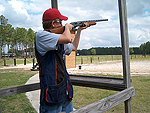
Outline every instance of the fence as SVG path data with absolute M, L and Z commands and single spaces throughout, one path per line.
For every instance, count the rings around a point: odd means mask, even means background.
M 122 55 L 86 55 L 82 56 L 76 56 L 76 64 L 81 64 L 94 63 L 106 61 L 122 60 Z M 7 65 L 12 65 L 16 66 L 18 64 L 22 64 L 26 65 L 26 63 L 34 63 L 32 64 L 36 63 L 36 61 L 35 57 L 31 60 L 33 61 L 31 61 L 26 58 L 22 59 L 18 59 L 14 58 L 14 59 L 9 58 L 11 59 L 6 58 L 8 59 L 4 58 L 4 59 L 0 61 L 0 65 L 6 66 Z M 134 59 L 145 58 L 150 58 L 150 55 L 145 55 L 145 56 L 140 54 L 134 55 L 135 54 L 131 55 L 130 54 L 130 59 Z
M 122 55 L 86 55 L 88 56 L 84 55 L 86 56 L 76 56 L 76 64 L 83 64 L 92 63 L 96 63 L 106 61 L 123 60 L 122 59 Z M 137 54 L 133 55 L 135 54 L 131 55 L 130 54 L 130 59 L 136 59 L 143 58 L 147 57 L 145 58 L 150 58 L 150 55 L 142 56 L 144 55 L 139 54 L 135 55 Z
M 122 91 L 118 93 L 108 97 L 99 101 L 89 105 L 77 110 L 73 111 L 72 113 L 92 113 L 97 112 L 101 113 L 110 109 L 115 106 L 116 106 L 134 96 L 135 94 L 135 92 L 134 87 L 129 87 L 131 88 L 126 89 L 126 85 L 123 83 L 123 79 L 118 78 L 104 77 L 85 76 L 77 75 L 70 75 L 71 81 L 73 85 L 89 87 L 98 88 L 113 90 L 115 90 Z M 36 90 L 40 89 L 40 83 L 35 83 L 33 84 L 24 85 L 20 86 L 12 87 L 8 88 L 0 89 L 0 98 L 3 97 L 14 95 L 27 92 Z
M 8 65 L 12 65 L 16 66 L 18 64 L 22 64 L 26 65 L 28 63 L 33 63 L 31 61 L 26 58 L 22 59 L 15 59 L 17 58 L 12 59 L 8 59 L 4 58 L 4 59 L 0 61 L 0 65 L 7 66 Z

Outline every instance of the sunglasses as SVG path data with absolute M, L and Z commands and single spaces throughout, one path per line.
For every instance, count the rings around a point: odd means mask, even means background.
M 62 20 L 60 19 L 56 19 L 54 22 L 62 24 Z

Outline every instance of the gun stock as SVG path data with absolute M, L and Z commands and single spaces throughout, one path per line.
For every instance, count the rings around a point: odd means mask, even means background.
M 65 26 L 61 26 L 63 27 L 56 28 L 49 30 L 53 33 L 58 34 L 62 34 L 64 32 L 65 28 Z

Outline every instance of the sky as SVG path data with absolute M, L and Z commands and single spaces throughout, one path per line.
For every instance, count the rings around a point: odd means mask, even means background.
M 100 22 L 99 22 L 94 26 L 92 26 L 82 31 L 80 41 L 78 48 L 79 49 L 88 49 L 94 47 L 121 47 L 120 25 L 119 18 L 118 0 L 57 0 L 58 2 L 58 8 L 62 15 L 66 15 L 69 19 L 68 20 L 63 22 L 63 25 L 70 22 L 87 20 L 108 19 L 108 21 Z M 8 19 L 8 23 L 12 25 L 14 28 L 18 27 L 23 28 L 27 28 L 25 29 L 31 28 L 36 32 L 40 30 L 43 30 L 42 25 L 42 18 L 43 12 L 47 9 L 51 7 L 51 0 L 0 0 L 0 15 L 4 16 Z M 143 43 L 150 41 L 150 0 L 126 0 L 127 8 L 128 31 L 129 43 L 129 47 L 138 47 Z

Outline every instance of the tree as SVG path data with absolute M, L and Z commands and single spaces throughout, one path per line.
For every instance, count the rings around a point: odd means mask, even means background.
M 133 48 L 129 48 L 129 50 L 130 54 L 134 53 L 134 52 Z
M 96 55 L 96 49 L 92 48 L 91 51 L 92 55 Z
M 22 55 L 24 58 L 24 46 L 27 50 L 27 44 L 28 46 L 29 41 L 27 37 L 27 30 L 24 28 L 19 28 L 19 35 L 20 33 L 19 38 L 20 42 L 22 46 Z M 27 56 L 27 51 L 26 52 L 26 58 Z
M 6 32 L 5 27 L 7 24 L 8 19 L 6 19 L 2 14 L 0 17 L 1 26 L 0 24 L 0 61 L 1 59 L 1 48 L 3 45 L 3 41 L 5 34 L 5 30 Z
M 149 41 L 145 43 L 140 45 L 140 50 L 143 55 L 146 56 L 146 54 L 150 54 L 150 42 Z
M 28 45 L 29 43 L 30 53 L 30 59 L 31 57 L 31 48 L 33 48 L 34 42 L 34 38 L 35 34 L 33 30 L 30 28 L 29 28 L 27 32 L 27 36 L 29 41 Z
M 150 42 L 148 42 L 150 41 L 146 42 L 146 53 L 149 54 L 150 54 Z
M 12 32 L 13 32 L 12 25 L 8 24 L 6 25 L 7 35 L 4 40 L 5 40 L 5 44 L 7 44 L 8 45 L 8 51 L 9 51 L 9 47 L 11 42 L 11 38 L 12 38 Z M 8 54 L 9 54 L 9 53 Z M 8 55 L 9 56 L 9 55 Z
M 14 27 L 11 27 L 10 34 L 10 41 L 12 56 L 13 54 L 13 50 L 15 43 L 15 34 L 16 36 Z M 8 48 L 8 50 L 9 50 L 9 49 Z

